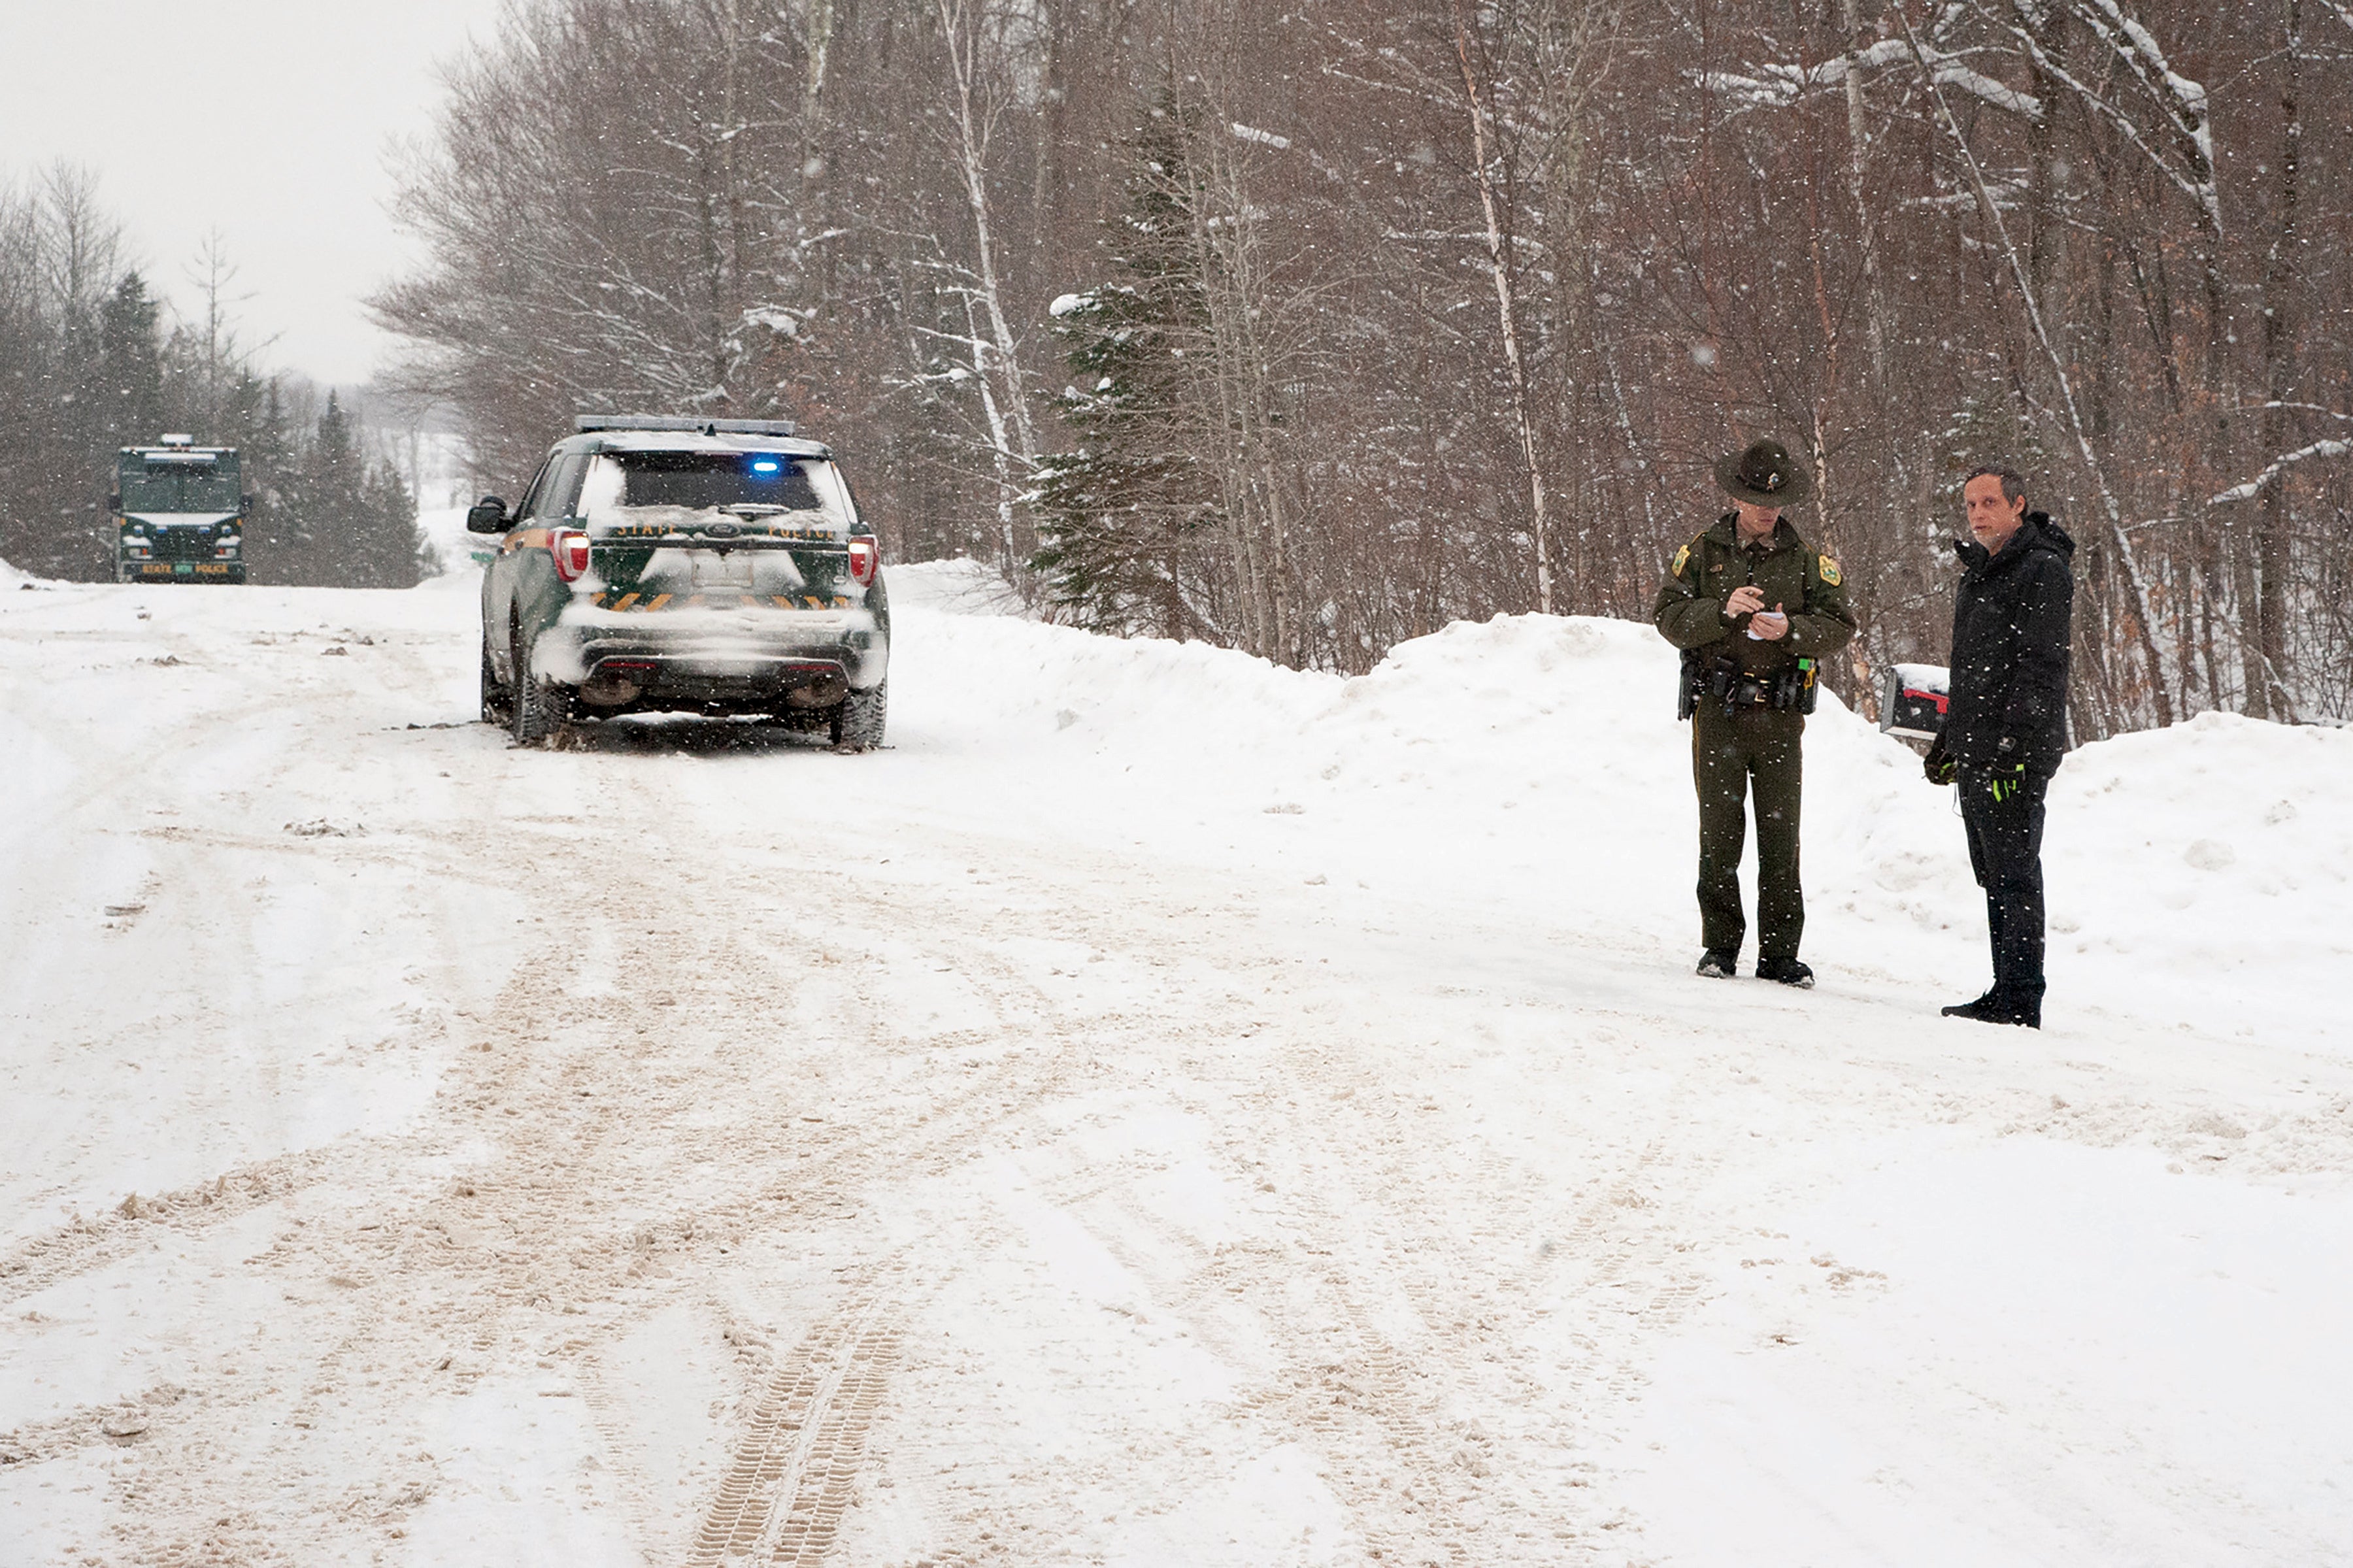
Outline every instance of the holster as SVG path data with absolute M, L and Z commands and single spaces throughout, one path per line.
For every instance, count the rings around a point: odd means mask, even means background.
M 1790 667 L 1776 675 L 1771 706 L 1778 710 L 1791 710 L 1810 715 L 1815 710 L 1819 693 L 1817 663 L 1811 658 L 1800 658 Z
M 1736 658 L 1717 645 L 1682 650 L 1681 660 L 1682 680 L 1677 716 L 1680 721 L 1691 719 L 1703 701 L 1731 708 L 1743 678 Z

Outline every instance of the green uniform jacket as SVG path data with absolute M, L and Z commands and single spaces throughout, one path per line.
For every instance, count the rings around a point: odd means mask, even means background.
M 1829 556 L 1817 554 L 1785 518 L 1762 549 L 1743 548 L 1736 541 L 1736 515 L 1728 513 L 1676 553 L 1652 609 L 1654 626 L 1680 650 L 1702 649 L 1748 677 L 1778 673 L 1802 658 L 1820 658 L 1843 647 L 1854 634 L 1856 623 L 1846 604 L 1840 568 Z M 1787 637 L 1774 642 L 1746 636 L 1750 616 L 1727 617 L 1723 607 L 1734 591 L 1750 583 L 1762 588 L 1765 609 L 1783 605 L 1790 623 Z

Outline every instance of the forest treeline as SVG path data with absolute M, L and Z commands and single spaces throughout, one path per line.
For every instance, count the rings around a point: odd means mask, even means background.
M 245 485 L 255 500 L 246 530 L 246 554 L 254 582 L 405 588 L 421 575 L 415 500 L 396 465 L 373 455 L 334 392 L 322 401 L 305 380 L 265 373 L 239 339 L 230 291 L 235 271 L 213 244 L 192 268 L 196 310 L 176 319 L 128 255 L 121 224 L 105 207 L 90 174 L 64 165 L 0 188 L 0 559 L 38 575 L 81 580 L 111 579 L 116 553 L 108 508 L 120 447 L 153 444 L 167 431 L 239 449 Z
M 1708 459 L 1766 435 L 1805 455 L 1820 489 L 1799 521 L 1843 560 L 1866 626 L 1841 682 L 1859 692 L 1884 662 L 1944 655 L 1960 477 L 1977 462 L 2012 463 L 2080 542 L 2075 729 L 2085 739 L 2217 708 L 2304 721 L 2353 713 L 2353 7 L 2334 0 L 1801 0 L 1768 5 L 1584 0 L 517 0 L 497 35 L 451 64 L 437 132 L 409 165 L 400 208 L 427 259 L 375 300 L 379 319 L 416 345 L 404 375 L 462 416 L 489 482 L 512 487 L 579 409 L 793 416 L 839 447 L 892 548 L 914 558 L 963 550 L 995 561 L 1055 615 L 1105 629 L 1211 639 L 1291 664 L 1360 671 L 1397 641 L 1496 611 L 1645 615 L 1665 557 L 1719 511 Z

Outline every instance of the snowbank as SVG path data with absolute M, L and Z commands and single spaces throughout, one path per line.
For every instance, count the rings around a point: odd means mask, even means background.
M 1314 875 L 1422 887 L 1432 906 L 1521 902 L 1680 963 L 1698 942 L 1691 898 L 1696 825 L 1689 781 L 1688 728 L 1673 719 L 1675 655 L 1645 626 L 1525 615 L 1457 626 L 1405 644 L 1356 680 L 1284 670 L 1229 651 L 1145 639 L 1122 642 L 1015 619 L 928 613 L 919 598 L 902 618 L 894 691 L 923 693 L 894 719 L 896 744 L 918 754 L 943 749 L 1016 772 L 1065 768 L 1088 782 L 1038 804 L 1064 830 L 1211 856 L 1234 852 Z M 2276 1028 L 2346 1040 L 2316 977 L 2353 957 L 2353 816 L 2327 807 L 2353 766 L 2353 733 L 2217 716 L 2079 749 L 2053 782 L 2047 834 L 2053 1020 L 2151 1012 L 2225 1034 Z M 1987 981 L 1982 896 L 1974 885 L 1952 791 L 1926 784 L 1916 754 L 1826 696 L 1808 729 L 1806 820 L 1807 953 L 1828 984 L 1900 982 L 1925 1005 L 1974 995 Z

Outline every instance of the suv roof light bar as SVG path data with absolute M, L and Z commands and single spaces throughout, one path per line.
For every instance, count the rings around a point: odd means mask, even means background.
M 770 437 L 793 437 L 797 426 L 789 420 L 717 419 L 671 416 L 580 415 L 575 418 L 575 433 L 609 431 L 690 432 L 709 435 L 746 435 Z

